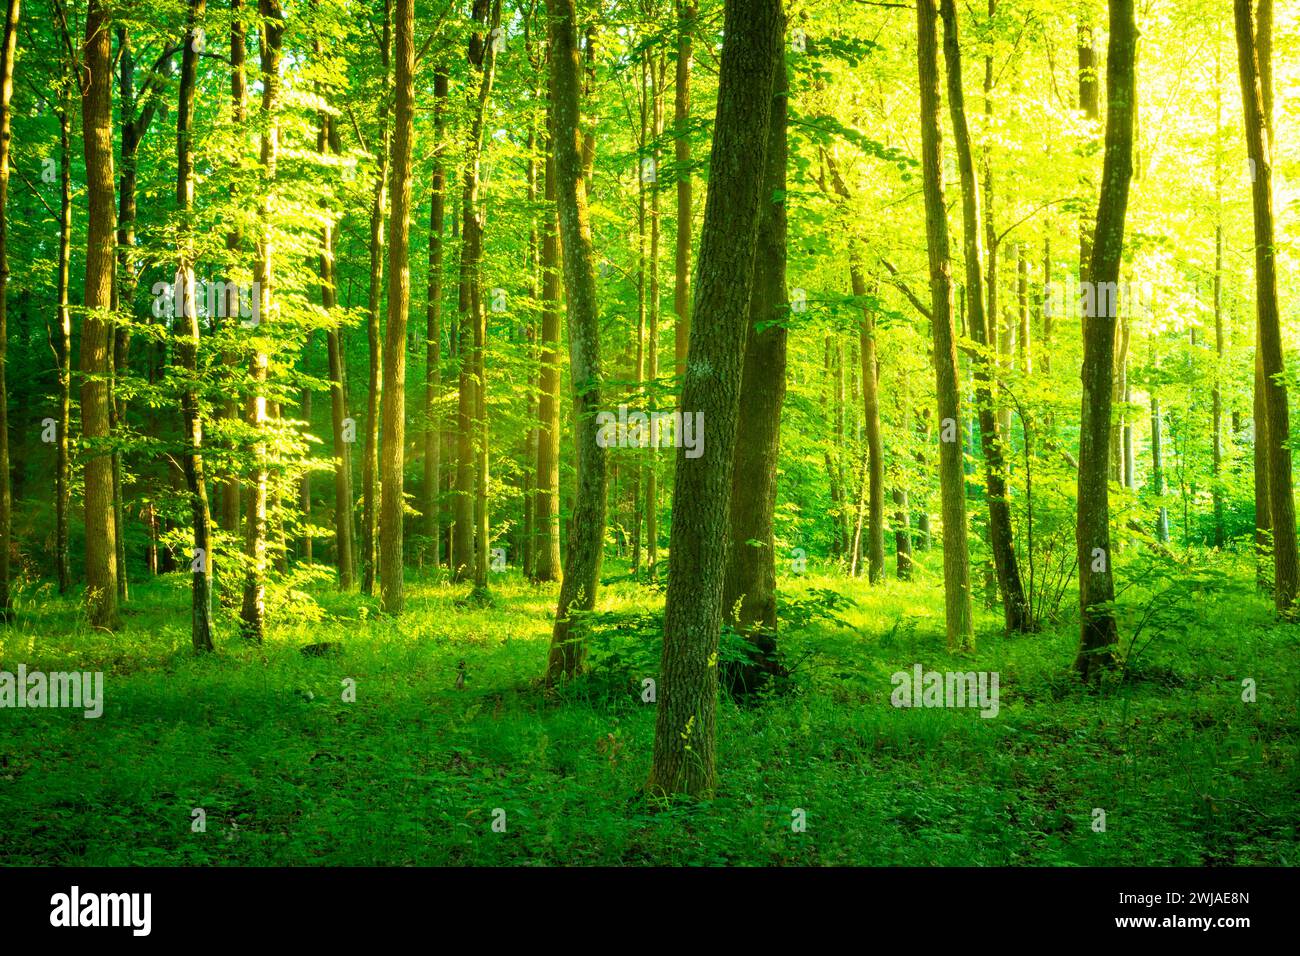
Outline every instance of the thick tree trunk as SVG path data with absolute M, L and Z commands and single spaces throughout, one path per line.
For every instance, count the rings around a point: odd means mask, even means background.
M 549 686 L 580 671 L 585 650 L 581 637 L 572 627 L 572 611 L 589 611 L 595 606 L 606 523 L 606 449 L 599 443 L 595 416 L 600 407 L 602 376 L 592 237 L 582 162 L 579 98 L 580 70 L 576 32 L 577 17 L 574 0 L 546 0 L 550 15 L 551 77 L 553 100 L 553 157 L 567 305 L 575 448 L 577 455 L 577 487 L 567 545 L 565 567 L 549 651 L 545 679 Z
M 14 70 L 17 50 L 16 43 L 20 14 L 20 0 L 8 0 L 0 56 L 0 621 L 9 620 L 12 608 L 9 584 L 12 523 L 12 506 L 9 453 L 8 394 L 5 373 L 7 346 L 7 291 L 9 275 L 8 254 L 8 193 L 10 173 L 11 106 Z M 60 319 L 66 318 L 66 268 L 63 256 L 66 233 L 67 213 L 65 188 L 65 209 L 61 223 L 60 248 Z M 62 557 L 66 562 L 66 508 L 61 508 L 64 532 Z M 65 158 L 66 154 L 66 100 L 61 125 Z M 60 590 L 64 591 L 64 567 L 60 565 Z M 60 431 L 60 441 L 66 444 L 66 431 Z
M 1110 528 L 1108 463 L 1118 286 L 1132 168 L 1135 80 L 1136 29 L 1133 0 L 1109 0 L 1110 35 L 1107 56 L 1107 119 L 1102 184 L 1089 267 L 1089 280 L 1093 283 L 1092 308 L 1083 318 L 1084 355 L 1083 362 L 1076 535 L 1080 584 L 1081 636 L 1075 668 L 1086 681 L 1112 662 L 1118 634 L 1112 603 L 1115 596 Z
M 756 238 L 760 218 L 775 77 L 782 64 L 783 15 L 780 0 L 729 0 L 725 7 L 718 99 L 689 354 L 681 402 L 682 414 L 701 414 L 708 427 L 708 450 L 689 458 L 685 446 L 677 449 L 668 585 L 653 762 L 646 788 L 650 794 L 685 794 L 706 799 L 714 794 L 718 656 L 727 550 L 727 536 L 746 326 L 749 321 Z
M 118 622 L 118 554 L 113 506 L 113 458 L 102 446 L 110 436 L 110 418 L 113 326 L 110 317 L 114 268 L 114 224 L 113 148 L 111 122 L 110 15 L 102 0 L 90 0 L 82 57 L 82 116 L 88 204 L 86 277 L 84 287 L 85 315 L 81 340 L 81 403 L 83 439 L 91 445 L 85 464 L 86 592 L 89 623 L 95 628 L 115 629 Z M 7 591 L 7 547 L 0 559 L 0 576 Z M 0 522 L 8 522 L 8 502 L 0 503 Z M 0 470 L 7 477 L 9 463 L 0 459 Z M 1 500 L 9 484 L 6 479 L 0 489 Z M 7 422 L 0 422 L 0 432 L 7 434 Z
M 918 0 L 918 68 L 921 108 L 922 155 L 930 276 L 933 346 L 939 426 L 940 487 L 942 496 L 944 577 L 947 638 L 950 648 L 974 648 L 964 477 L 961 416 L 948 223 L 944 196 L 939 83 L 936 28 L 937 14 L 933 0 Z
M 728 555 L 721 607 L 729 619 L 738 606 L 733 624 L 751 645 L 751 661 L 724 667 L 722 675 L 733 695 L 755 691 L 785 671 L 777 655 L 777 602 L 773 518 L 776 502 L 781 412 L 786 389 L 788 297 L 786 287 L 786 247 L 787 87 L 782 64 L 775 77 L 749 306 L 736 433 L 744 438 L 736 442 L 732 468 Z M 879 561 L 883 567 L 883 544 Z

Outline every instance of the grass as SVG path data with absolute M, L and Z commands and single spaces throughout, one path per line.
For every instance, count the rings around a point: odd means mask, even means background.
M 266 645 L 243 647 L 225 614 L 219 654 L 195 659 L 188 644 L 188 576 L 136 585 L 121 633 L 88 632 L 76 604 L 35 586 L 20 596 L 17 622 L 0 632 L 0 669 L 103 670 L 106 690 L 104 715 L 88 721 L 77 711 L 0 709 L 0 862 L 9 865 L 897 865 L 1297 865 L 1297 627 L 1275 624 L 1268 604 L 1248 590 L 1248 569 L 1231 567 L 1229 590 L 1161 610 L 1184 627 L 1156 631 L 1122 676 L 1089 690 L 1069 678 L 1078 625 L 1071 616 L 1036 636 L 1002 636 L 992 611 L 978 611 L 979 651 L 955 656 L 944 648 L 941 589 L 930 553 L 913 583 L 872 587 L 823 572 L 781 582 L 785 596 L 825 587 L 853 598 L 839 622 L 817 618 L 783 638 L 788 658 L 799 661 L 788 693 L 749 705 L 719 704 L 718 797 L 708 804 L 647 802 L 638 792 L 649 771 L 655 708 L 641 701 L 641 682 L 659 655 L 654 635 L 594 638 L 592 673 L 549 699 L 538 687 L 556 594 L 509 573 L 494 578 L 491 608 L 459 607 L 466 588 L 411 574 L 406 615 L 385 619 L 372 599 L 320 590 L 276 604 Z M 1000 713 L 985 720 L 974 710 L 893 708 L 890 675 L 918 663 L 935 670 L 992 670 L 1000 674 Z M 602 611 L 631 616 L 661 607 L 663 594 L 622 581 L 602 591 Z M 305 657 L 299 647 L 328 639 L 345 645 L 340 657 Z M 1175 598 L 1127 595 L 1126 623 L 1139 619 L 1141 607 Z M 1241 700 L 1244 678 L 1257 682 L 1255 703 Z M 1105 832 L 1094 830 L 1094 807 L 1105 811 Z M 355 702 L 344 701 L 347 680 L 355 681 Z M 463 660 L 466 687 L 454 687 Z M 802 809 L 806 830 L 791 827 Z

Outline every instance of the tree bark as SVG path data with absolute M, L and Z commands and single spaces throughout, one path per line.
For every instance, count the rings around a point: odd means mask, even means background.
M 760 218 L 775 77 L 782 64 L 783 15 L 780 0 L 729 0 L 725 7 L 718 100 L 688 359 L 681 403 L 683 415 L 700 413 L 708 428 L 708 451 L 692 458 L 682 446 L 677 451 L 668 583 L 653 762 L 646 788 L 649 793 L 711 797 L 715 789 L 715 721 L 718 675 L 717 663 L 727 551 L 727 531 L 744 354 L 741 347 L 750 310 L 757 228 Z
M 1271 119 L 1271 6 L 1261 2 L 1258 39 L 1252 21 L 1250 0 L 1233 0 L 1248 158 L 1253 162 L 1252 195 L 1255 256 L 1258 351 L 1262 357 L 1263 389 L 1267 421 L 1268 477 L 1274 577 L 1273 589 L 1275 606 L 1285 616 L 1293 615 L 1300 585 L 1289 438 L 1289 412 L 1279 310 L 1274 221 Z
M 749 307 L 737 423 L 737 435 L 732 465 L 728 557 L 724 577 L 722 609 L 732 623 L 751 645 L 751 661 L 725 667 L 722 676 L 733 695 L 755 691 L 786 671 L 777 655 L 777 602 L 773 518 L 776 502 L 781 413 L 786 389 L 788 298 L 786 287 L 787 230 L 786 193 L 788 93 L 783 64 L 778 66 L 774 84 Z M 883 543 L 878 560 L 883 569 Z
M 1109 0 L 1110 35 L 1107 56 L 1107 113 L 1102 183 L 1088 272 L 1093 291 L 1091 308 L 1083 318 L 1084 356 L 1083 361 L 1076 536 L 1080 584 L 1081 638 L 1074 669 L 1087 681 L 1111 663 L 1119 636 L 1112 604 L 1115 598 L 1110 527 L 1108 468 L 1118 284 L 1133 160 L 1136 31 L 1133 0 Z
M 940 485 L 942 498 L 944 579 L 947 639 L 950 648 L 974 648 L 963 461 L 961 416 L 948 223 L 944 196 L 939 78 L 936 30 L 937 14 L 933 0 L 918 0 L 918 67 L 921 108 L 922 159 L 930 273 L 933 349 L 939 424 Z
M 963 214 L 963 243 L 970 333 L 978 348 L 973 360 L 973 375 L 984 463 L 989 516 L 989 540 L 1003 606 L 1005 627 L 1010 632 L 1024 632 L 1032 627 L 1015 549 L 1004 457 L 1005 436 L 994 413 L 993 382 L 989 354 L 991 338 L 985 306 L 980 198 L 965 111 L 959 34 L 954 0 L 941 0 L 941 14 L 944 25 L 944 49 L 950 112 L 961 179 Z M 1027 268 L 1022 250 L 1019 260 L 1022 327 L 1027 325 Z
M 114 224 L 113 148 L 111 123 L 110 14 L 102 0 L 89 0 L 82 60 L 82 116 L 88 204 L 86 273 L 84 288 L 85 315 L 81 340 L 81 405 L 83 438 L 90 446 L 85 464 L 86 590 L 89 623 L 96 628 L 115 629 L 118 623 L 118 554 L 113 506 L 113 456 L 101 447 L 110 438 L 110 417 L 113 325 L 110 314 L 114 268 Z M 8 548 L 0 558 L 0 578 L 6 591 Z M 8 503 L 0 504 L 0 522 L 7 521 Z M 0 459 L 0 472 L 8 476 L 8 463 Z M 0 433 L 7 434 L 7 422 L 0 422 Z M 5 331 L 0 320 L 0 339 Z
M 574 443 L 577 455 L 577 490 L 567 542 L 565 566 L 549 651 L 545 679 L 548 686 L 579 673 L 585 650 L 581 635 L 573 632 L 572 611 L 589 611 L 595 606 L 606 526 L 606 449 L 598 442 L 595 415 L 600 406 L 602 381 L 593 246 L 583 166 L 579 101 L 580 72 L 574 0 L 546 0 L 550 15 L 551 77 L 553 96 L 553 157 L 569 329 L 569 346 L 573 404 Z

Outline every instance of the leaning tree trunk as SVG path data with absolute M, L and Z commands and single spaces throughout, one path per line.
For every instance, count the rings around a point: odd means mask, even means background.
M 685 446 L 677 449 L 668 583 L 653 760 L 646 788 L 650 794 L 683 794 L 708 798 L 714 793 L 718 656 L 727 550 L 726 542 L 744 356 L 742 350 L 750 309 L 756 235 L 760 220 L 775 76 L 782 65 L 783 15 L 780 0 L 729 0 L 725 6 L 718 100 L 710 162 L 711 175 L 702 234 L 689 352 L 681 402 L 682 414 L 700 414 L 708 424 L 709 448 L 703 455 L 688 458 Z
M 84 289 L 85 314 L 81 342 L 81 402 L 83 439 L 91 446 L 85 464 L 86 590 L 89 621 L 93 627 L 113 629 L 118 625 L 118 557 L 113 506 L 113 458 L 103 447 L 110 435 L 110 417 L 113 327 L 110 312 L 114 269 L 114 201 L 110 86 L 110 15 L 103 0 L 90 0 L 83 51 L 82 116 L 88 204 L 86 274 Z M 0 558 L 0 573 L 8 559 L 8 548 Z M 0 460 L 0 471 L 8 475 L 7 462 Z M 7 518 L 8 507 L 5 503 L 0 519 Z M 16 8 L 11 8 L 10 17 L 16 16 Z
M 947 214 L 944 193 L 936 26 L 937 14 L 933 0 L 918 0 L 918 70 L 920 79 L 922 155 L 932 307 L 933 361 L 935 367 L 940 439 L 940 484 L 942 497 L 944 577 L 947 636 L 949 647 L 974 648 L 967 535 L 960 399 Z
M 951 118 L 961 180 L 963 212 L 963 244 L 971 337 L 978 347 L 974 360 L 975 396 L 984 458 L 989 517 L 989 540 L 1003 603 L 1005 626 L 1009 632 L 1023 632 L 1031 626 L 1014 544 L 1004 456 L 1004 438 L 994 412 L 989 352 L 991 340 L 984 285 L 980 198 L 964 105 L 960 46 L 955 0 L 941 0 L 941 14 L 944 25 L 944 51 Z M 1024 258 L 1021 254 L 1021 299 L 1027 299 Z M 1022 318 L 1022 326 L 1027 326 L 1027 318 Z
M 1084 356 L 1083 363 L 1076 535 L 1080 584 L 1081 639 L 1074 667 L 1086 681 L 1112 662 L 1118 635 L 1113 607 L 1114 585 L 1110 531 L 1108 463 L 1118 284 L 1133 159 L 1136 32 L 1133 0 L 1109 0 L 1110 34 L 1107 55 L 1107 101 L 1106 142 L 1101 191 L 1089 267 L 1093 306 L 1083 318 Z
M 777 655 L 777 605 L 773 518 L 776 501 L 781 410 L 786 390 L 787 333 L 786 240 L 787 92 L 783 68 L 777 69 L 768 135 L 765 176 L 758 224 L 741 385 L 737 431 L 744 439 L 736 442 L 731 483 L 728 556 L 724 578 L 722 608 L 728 619 L 738 605 L 734 626 L 752 646 L 751 660 L 724 668 L 723 678 L 734 695 L 755 691 L 785 671 Z
M 1262 365 L 1267 422 L 1268 482 L 1272 533 L 1275 607 L 1284 615 L 1292 615 L 1300 586 L 1289 436 L 1289 412 L 1279 310 L 1273 201 L 1273 156 L 1271 129 L 1271 73 L 1271 8 L 1261 3 L 1258 43 L 1252 21 L 1250 0 L 1233 0 L 1248 157 L 1253 163 L 1252 196 L 1255 251 L 1257 332 Z
M 562 247 L 568 323 L 575 451 L 577 455 L 577 489 L 568 538 L 564 572 L 548 656 L 545 678 L 548 686 L 579 673 L 585 649 L 571 622 L 573 611 L 589 611 L 595 606 L 606 523 L 606 451 L 598 442 L 594 418 L 601 401 L 601 363 L 593 247 L 582 161 L 579 98 L 580 68 L 576 35 L 576 12 L 574 0 L 546 0 L 550 17 L 553 162 Z

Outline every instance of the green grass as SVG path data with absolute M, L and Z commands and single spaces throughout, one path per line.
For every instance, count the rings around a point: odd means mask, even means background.
M 1233 587 L 1173 609 L 1187 627 L 1155 635 L 1123 678 L 1086 690 L 1068 676 L 1078 627 L 1069 612 L 1057 628 L 1032 636 L 1004 637 L 991 611 L 979 611 L 979 652 L 955 656 L 944 649 L 941 590 L 930 554 L 915 583 L 868 586 L 821 573 L 783 582 L 783 593 L 796 598 L 804 587 L 835 588 L 854 599 L 841 625 L 821 620 L 784 637 L 788 657 L 799 662 L 788 694 L 752 705 L 720 704 L 719 793 L 711 803 L 659 805 L 638 796 L 649 767 L 655 713 L 639 697 L 645 662 L 658 660 L 653 637 L 622 651 L 598 645 L 593 674 L 549 699 L 538 690 L 556 592 L 498 575 L 492 609 L 458 608 L 464 588 L 424 578 L 408 582 L 408 613 L 396 620 L 381 617 L 373 600 L 319 590 L 320 620 L 302 600 L 281 611 L 263 648 L 242 646 L 225 611 L 218 655 L 196 660 L 189 651 L 187 575 L 136 585 L 120 634 L 89 633 L 74 602 L 51 595 L 48 585 L 23 592 L 17 622 L 0 633 L 0 667 L 105 671 L 106 704 L 100 720 L 58 710 L 0 710 L 0 862 L 5 864 L 412 865 L 682 864 L 687 865 L 1297 865 L 1297 627 L 1274 624 L 1269 605 L 1248 590 L 1248 570 L 1232 568 Z M 994 720 L 968 710 L 893 708 L 890 675 L 920 662 L 928 669 L 999 671 L 1002 709 Z M 629 613 L 662 605 L 662 594 L 624 582 L 602 591 L 602 610 Z M 345 644 L 339 658 L 307 658 L 297 649 L 323 639 Z M 1257 702 L 1241 701 L 1246 677 L 1257 681 Z M 206 811 L 206 832 L 192 832 L 192 809 Z M 1106 810 L 1106 832 L 1093 831 L 1093 807 Z M 356 703 L 341 699 L 346 677 L 356 681 Z M 806 811 L 806 831 L 791 830 L 794 809 Z M 453 686 L 461 659 L 469 676 L 464 691 Z M 505 810 L 505 832 L 492 831 L 496 808 Z M 1128 595 L 1134 621 L 1145 598 Z

